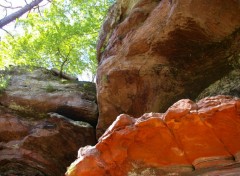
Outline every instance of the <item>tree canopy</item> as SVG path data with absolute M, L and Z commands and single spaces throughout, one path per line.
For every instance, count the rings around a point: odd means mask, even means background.
M 56 68 L 62 71 L 76 75 L 81 74 L 84 70 L 95 74 L 97 64 L 95 51 L 98 34 L 102 23 L 108 8 L 114 2 L 110 0 L 52 0 L 50 7 L 45 9 L 40 12 L 33 12 L 29 13 L 27 18 L 17 20 L 16 25 L 22 30 L 12 36 L 7 34 L 0 42 L 0 67 L 6 67 L 10 65 L 21 65 L 42 66 L 48 68 Z

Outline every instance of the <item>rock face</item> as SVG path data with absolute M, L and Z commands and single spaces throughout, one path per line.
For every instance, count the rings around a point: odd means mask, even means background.
M 173 105 L 164 113 L 148 113 L 137 119 L 123 114 L 118 117 L 99 140 L 95 146 L 87 146 L 79 149 L 78 158 L 68 169 L 66 176 L 75 176 L 79 175 L 84 176 L 103 176 L 107 175 L 114 176 L 134 176 L 139 175 L 143 176 L 148 175 L 154 176 L 165 175 L 177 175 L 192 176 L 199 175 L 203 176 L 230 175 L 239 175 L 240 171 L 239 165 L 240 159 L 240 128 L 240 99 L 224 96 L 218 96 L 203 99 L 196 103 L 188 99 L 184 99 L 179 101 Z
M 69 119 L 84 120 L 92 124 L 96 124 L 97 112 L 96 98 L 94 92 L 95 88 L 94 84 L 82 82 L 74 82 L 64 81 L 53 75 L 49 70 L 38 68 L 31 70 L 20 68 L 14 68 L 8 71 L 1 71 L 1 78 L 0 97 L 0 176 L 62 176 L 66 171 L 67 166 L 73 161 L 80 146 L 93 145 L 96 143 L 95 130 L 89 123 L 78 121 L 74 121 Z
M 27 176 L 62 176 L 66 171 L 67 166 L 74 160 L 79 146 L 94 145 L 95 143 L 95 135 L 93 127 L 86 123 L 74 122 L 55 116 L 40 120 L 30 120 L 15 114 L 15 113 L 10 110 L 0 106 L 0 176 L 18 176 L 22 175 Z
M 219 80 L 218 80 L 212 84 L 202 92 L 200 94 L 198 97 L 198 99 L 204 98 L 204 97 L 208 96 L 225 95 L 229 95 L 237 97 L 240 97 L 240 69 L 235 69 L 228 74 Z
M 182 98 L 186 98 L 195 99 L 202 90 L 231 71 L 233 66 L 228 61 L 238 56 L 240 45 L 240 17 L 239 13 L 240 9 L 240 1 L 234 0 L 213 0 L 209 1 L 187 0 L 137 0 L 133 1 L 127 0 L 117 0 L 116 4 L 111 8 L 109 16 L 103 26 L 98 45 L 98 55 L 99 63 L 97 81 L 97 87 L 99 107 L 99 119 L 97 127 L 98 136 L 99 138 L 120 113 L 126 113 L 135 117 L 139 116 L 145 112 L 163 112 L 174 102 Z
M 50 112 L 54 112 L 65 116 L 75 120 L 83 121 L 96 125 L 97 122 L 98 110 L 96 102 L 96 89 L 94 83 L 62 80 L 57 76 L 53 75 L 52 71 L 42 68 L 34 68 L 32 70 L 25 68 L 17 68 L 19 67 L 11 69 L 10 71 L 2 71 L 2 74 L 9 79 L 8 84 L 5 91 L 0 95 L 0 101 L 2 105 L 18 112 L 21 114 L 31 116 L 35 118 L 42 118 L 46 116 Z

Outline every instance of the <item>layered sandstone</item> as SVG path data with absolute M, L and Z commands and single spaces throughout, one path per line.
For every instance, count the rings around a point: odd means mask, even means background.
M 4 106 L 16 111 L 21 115 L 28 116 L 34 116 L 36 120 L 36 118 L 43 118 L 47 116 L 47 113 L 54 112 L 75 120 L 87 122 L 95 126 L 97 121 L 98 110 L 96 100 L 96 88 L 94 83 L 88 82 L 82 82 L 62 79 L 57 75 L 53 72 L 44 68 L 13 67 L 9 69 L 11 70 L 0 71 L 0 74 L 4 76 L 7 80 L 7 85 L 4 91 L 0 93 L 0 103 Z
M 73 161 L 79 148 L 88 145 L 96 145 L 95 128 L 88 123 L 96 124 L 97 116 L 97 108 L 95 90 L 95 85 L 92 83 L 72 81 L 61 79 L 45 68 L 15 67 L 8 70 L 1 70 L 0 73 L 2 83 L 0 93 L 0 176 L 62 176 L 66 171 L 67 166 Z
M 59 118 L 59 115 L 52 116 L 41 120 L 37 119 L 33 116 L 26 117 L 18 115 L 11 110 L 0 106 L 0 176 L 18 176 L 22 175 L 27 176 L 60 176 L 64 174 L 68 165 L 73 161 L 76 156 L 77 151 L 80 146 L 93 145 L 95 144 L 95 135 L 93 127 L 87 123 L 70 121 L 65 118 Z
M 106 21 L 103 26 L 98 45 L 98 57 L 99 63 L 97 81 L 98 100 L 99 104 L 98 136 L 99 138 L 120 113 L 126 113 L 135 117 L 147 112 L 162 112 L 173 103 L 182 98 L 186 98 L 195 99 L 202 90 L 229 72 L 233 68 L 229 62 L 238 56 L 240 45 L 239 41 L 240 37 L 240 1 L 234 0 L 225 0 L 221 1 L 217 0 L 206 1 L 190 0 L 163 0 L 159 1 L 145 0 L 117 0 L 115 5 L 111 9 Z
M 99 140 L 95 146 L 87 146 L 79 149 L 78 158 L 68 169 L 66 176 L 104 176 L 108 175 L 113 176 L 149 175 L 153 176 L 166 175 L 182 175 L 186 176 L 205 175 L 211 176 L 216 175 L 238 175 L 240 171 L 239 167 L 240 157 L 240 100 L 235 98 L 224 96 L 216 96 L 203 99 L 196 103 L 188 99 L 184 99 L 179 101 L 173 105 L 164 113 L 148 113 L 137 119 L 127 115 L 123 114 L 118 117 Z

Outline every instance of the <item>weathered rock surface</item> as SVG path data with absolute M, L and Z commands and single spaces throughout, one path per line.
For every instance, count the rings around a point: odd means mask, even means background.
M 76 122 L 62 118 L 56 115 L 51 117 L 40 120 L 34 119 L 34 115 L 31 120 L 22 116 L 17 115 L 11 110 L 1 106 L 0 109 L 0 175 L 3 176 L 63 176 L 66 171 L 67 166 L 74 160 L 79 146 L 94 145 L 95 143 L 95 135 L 93 127 L 87 123 L 81 122 Z
M 31 117 L 35 118 L 42 118 L 46 117 L 47 113 L 54 112 L 75 120 L 88 122 L 95 126 L 97 122 L 98 110 L 96 100 L 96 89 L 94 83 L 87 82 L 69 81 L 61 79 L 57 76 L 54 76 L 51 71 L 43 68 L 34 68 L 32 70 L 25 68 L 20 68 L 16 67 L 11 69 L 10 71 L 2 71 L 1 74 L 8 78 L 9 84 L 4 92 L 0 96 L 0 101 L 2 105 L 18 112 L 22 115 Z
M 9 70 L 0 71 L 1 80 L 0 99 L 0 176 L 63 176 L 67 168 L 74 159 L 80 146 L 92 145 L 96 144 L 95 129 L 89 123 L 96 125 L 97 117 L 96 91 L 95 84 L 86 82 L 71 81 L 63 80 L 50 71 L 42 68 L 18 67 L 14 67 Z
M 218 80 L 212 84 L 202 92 L 200 94 L 197 98 L 197 99 L 201 99 L 208 96 L 225 95 L 229 95 L 237 97 L 240 97 L 240 69 L 235 69 L 225 76 L 219 80 Z
M 66 176 L 107 176 L 105 175 L 114 176 L 144 176 L 149 175 L 154 176 L 173 175 L 194 176 L 198 175 L 205 176 L 214 176 L 218 175 L 225 176 L 234 175 L 239 175 L 240 169 L 240 99 L 224 96 L 217 96 L 203 99 L 196 103 L 188 99 L 184 99 L 179 101 L 173 105 L 164 113 L 148 113 L 137 119 L 123 114 L 118 117 L 99 140 L 95 146 L 87 146 L 79 149 L 78 158 L 68 169 Z
M 113 6 L 107 19 L 103 26 L 98 45 L 98 55 L 99 63 L 97 81 L 97 87 L 99 107 L 98 134 L 99 138 L 120 113 L 126 113 L 132 116 L 136 117 L 146 112 L 163 112 L 174 102 L 182 98 L 186 98 L 195 99 L 201 91 L 231 71 L 233 66 L 228 61 L 239 54 L 240 42 L 240 1 L 234 0 L 213 0 L 209 1 L 187 0 L 137 0 L 133 1 L 127 0 L 117 0 L 116 4 Z

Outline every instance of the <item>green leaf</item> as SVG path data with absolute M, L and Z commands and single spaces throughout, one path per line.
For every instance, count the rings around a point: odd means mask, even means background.
M 100 0 L 101 1 L 93 0 L 53 0 L 50 7 L 44 10 L 41 14 L 31 12 L 26 19 L 19 20 L 17 25 L 21 27 L 23 31 L 15 34 L 14 39 L 8 36 L 0 41 L 0 67 L 4 67 L 10 65 L 22 65 L 43 66 L 47 68 L 55 67 L 60 70 L 62 65 L 63 71 L 76 75 L 80 74 L 85 71 L 91 72 L 95 74 L 97 65 L 95 48 L 98 35 L 102 23 L 108 8 L 114 1 Z

